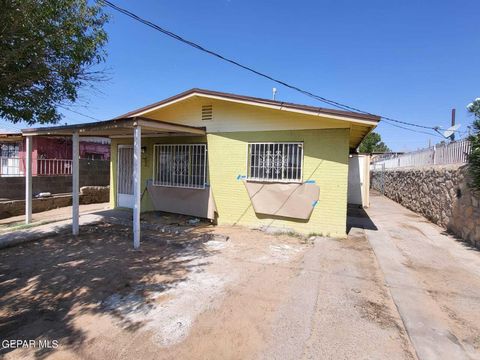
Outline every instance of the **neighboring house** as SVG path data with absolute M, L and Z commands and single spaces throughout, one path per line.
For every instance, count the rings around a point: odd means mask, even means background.
M 140 211 L 159 210 L 209 218 L 220 224 L 233 224 L 295 231 L 305 234 L 313 233 L 341 237 L 346 236 L 348 171 L 349 153 L 354 152 L 366 134 L 376 127 L 380 118 L 375 116 L 198 89 L 193 89 L 162 101 L 130 112 L 110 121 L 88 124 L 24 130 L 24 135 L 61 134 L 98 135 L 111 137 L 111 207 L 139 207 Z M 139 245 L 139 212 L 134 210 L 134 245 Z M 140 182 L 135 181 L 141 173 Z
M 47 136 L 34 137 L 32 144 L 32 175 L 66 175 L 71 174 L 72 144 L 70 137 Z M 11 133 L 5 132 L 0 134 L 0 176 L 20 176 L 24 174 L 25 160 L 25 140 L 21 133 Z M 80 158 L 89 159 L 110 160 L 110 139 L 106 138 L 101 138 L 91 137 L 89 138 L 83 138 L 80 144 Z

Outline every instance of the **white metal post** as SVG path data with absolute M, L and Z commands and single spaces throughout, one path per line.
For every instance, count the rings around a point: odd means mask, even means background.
M 30 224 L 32 220 L 32 136 L 26 136 L 25 172 L 25 223 Z
M 79 134 L 76 130 L 72 136 L 72 231 L 73 235 L 79 235 Z
M 137 125 L 134 128 L 134 134 L 133 177 L 133 182 L 134 190 L 133 188 L 134 197 L 133 220 L 133 224 L 134 248 L 138 249 L 140 245 L 140 217 L 141 195 L 141 127 Z

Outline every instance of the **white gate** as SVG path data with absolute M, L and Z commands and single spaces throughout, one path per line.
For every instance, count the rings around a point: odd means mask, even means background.
M 117 207 L 124 207 L 133 208 L 134 204 L 133 185 L 133 146 L 129 145 L 118 145 L 117 177 Z
M 348 204 L 360 205 L 367 208 L 369 205 L 369 198 L 370 178 L 369 174 L 370 160 L 370 156 L 366 155 L 350 155 L 349 159 L 348 178 Z

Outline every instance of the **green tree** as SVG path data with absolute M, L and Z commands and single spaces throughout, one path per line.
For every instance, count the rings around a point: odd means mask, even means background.
M 480 190 L 480 98 L 477 98 L 471 103 L 467 106 L 467 110 L 473 114 L 475 118 L 473 122 L 473 134 L 469 138 L 471 145 L 471 152 L 468 158 L 469 166 L 469 171 L 471 175 L 473 180 L 473 184 L 474 188 Z
M 375 132 L 372 132 L 366 136 L 363 140 L 359 147 L 359 152 L 362 153 L 383 152 L 387 152 L 391 151 L 387 145 L 382 141 L 380 134 L 379 134 Z
M 104 48 L 108 37 L 103 27 L 108 18 L 98 3 L 88 3 L 88 0 L 0 0 L 0 117 L 15 123 L 23 120 L 29 124 L 40 123 L 56 123 L 62 118 L 58 108 L 72 105 L 78 98 L 79 89 L 87 85 L 92 86 L 94 82 L 104 78 L 102 71 L 95 71 L 95 66 L 104 61 L 106 54 Z

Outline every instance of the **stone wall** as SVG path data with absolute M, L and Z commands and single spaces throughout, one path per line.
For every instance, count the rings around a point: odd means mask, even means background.
M 109 202 L 109 195 L 110 193 L 109 186 L 85 186 L 80 188 L 80 204 L 84 204 L 99 203 Z
M 371 172 L 371 188 L 384 193 L 384 195 L 413 211 L 422 215 L 431 221 L 447 229 L 459 237 L 480 249 L 480 193 L 473 191 L 469 185 L 471 181 L 466 166 L 453 165 L 443 166 L 433 166 L 417 168 L 403 168 Z
M 32 213 L 36 213 L 58 208 L 70 206 L 72 205 L 72 198 L 71 194 L 65 194 L 61 195 L 56 195 L 45 198 L 38 198 L 32 199 Z M 80 204 L 103 203 L 109 201 L 109 186 L 87 186 L 80 189 Z M 0 219 L 2 219 L 25 214 L 25 200 L 9 200 L 7 201 L 0 201 Z
M 105 186 L 109 185 L 110 177 L 110 162 L 103 160 L 96 160 L 80 159 L 79 170 L 79 178 L 80 186 Z M 72 189 L 72 176 L 34 176 L 32 179 L 32 190 L 33 194 L 37 194 L 41 192 L 48 192 L 55 194 L 70 193 Z M 25 178 L 22 176 L 16 177 L 0 177 L 0 199 L 21 200 L 25 199 Z

